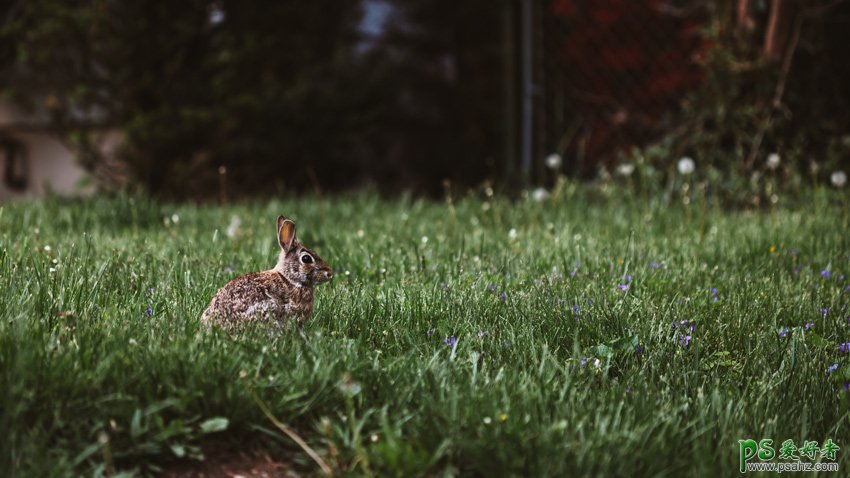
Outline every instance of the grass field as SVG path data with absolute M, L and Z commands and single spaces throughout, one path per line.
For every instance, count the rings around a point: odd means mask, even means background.
M 73 476 L 112 473 L 149 474 L 222 449 L 261 448 L 302 474 L 321 473 L 316 463 L 264 413 L 263 407 L 307 442 L 336 474 L 391 476 L 479 475 L 730 476 L 739 472 L 739 438 L 773 439 L 777 448 L 787 439 L 837 442 L 839 468 L 850 471 L 850 426 L 844 382 L 850 382 L 850 360 L 837 346 L 850 340 L 850 222 L 846 196 L 813 190 L 795 206 L 758 212 L 730 211 L 696 200 L 686 205 L 609 190 L 569 187 L 545 202 L 469 197 L 447 202 L 385 200 L 366 194 L 341 199 L 310 198 L 222 207 L 160 204 L 139 197 L 5 204 L 0 215 L 0 476 Z M 299 239 L 335 268 L 336 279 L 318 288 L 315 315 L 305 326 L 276 333 L 254 328 L 235 338 L 201 328 L 197 318 L 217 289 L 239 274 L 270 268 L 276 259 L 275 219 L 281 213 L 297 220 Z

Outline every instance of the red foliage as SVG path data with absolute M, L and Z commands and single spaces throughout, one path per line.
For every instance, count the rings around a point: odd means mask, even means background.
M 567 73 L 564 87 L 568 95 L 585 118 L 597 123 L 591 128 L 600 141 L 585 137 L 591 147 L 598 143 L 599 151 L 587 151 L 590 155 L 605 156 L 616 150 L 644 142 L 662 116 L 677 106 L 683 95 L 697 87 L 703 79 L 703 71 L 699 62 L 709 44 L 700 35 L 701 22 L 699 18 L 685 18 L 664 12 L 669 2 L 662 0 L 554 0 L 550 12 L 564 21 L 567 29 L 560 57 Z M 608 128 L 616 128 L 620 131 L 603 131 Z

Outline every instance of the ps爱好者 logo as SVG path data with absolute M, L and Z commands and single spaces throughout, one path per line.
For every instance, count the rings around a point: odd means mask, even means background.
M 742 474 L 751 471 L 791 472 L 796 471 L 838 471 L 837 454 L 840 448 L 830 437 L 820 447 L 817 441 L 805 440 L 799 448 L 792 439 L 787 439 L 776 448 L 773 439 L 766 438 L 761 440 L 747 439 L 739 439 L 739 470 Z

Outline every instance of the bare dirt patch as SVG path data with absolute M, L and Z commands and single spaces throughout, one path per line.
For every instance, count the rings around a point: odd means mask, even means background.
M 164 466 L 165 470 L 161 476 L 168 478 L 264 478 L 297 477 L 302 475 L 296 472 L 290 464 L 274 458 L 266 451 L 260 449 L 238 450 L 234 449 L 235 444 L 224 444 L 218 443 L 206 445 L 203 448 L 206 459 L 202 461 L 187 459 Z

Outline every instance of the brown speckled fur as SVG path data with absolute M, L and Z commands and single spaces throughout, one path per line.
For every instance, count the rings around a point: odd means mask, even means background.
M 271 270 L 243 275 L 231 281 L 218 291 L 202 315 L 202 323 L 207 326 L 218 324 L 227 330 L 231 330 L 241 324 L 259 321 L 282 325 L 286 320 L 295 319 L 300 325 L 312 315 L 314 294 L 313 286 L 332 279 L 332 271 L 315 252 L 302 246 L 295 238 L 295 224 L 282 216 L 278 219 L 278 235 L 281 252 L 276 266 Z M 313 259 L 312 263 L 301 262 L 306 253 Z

